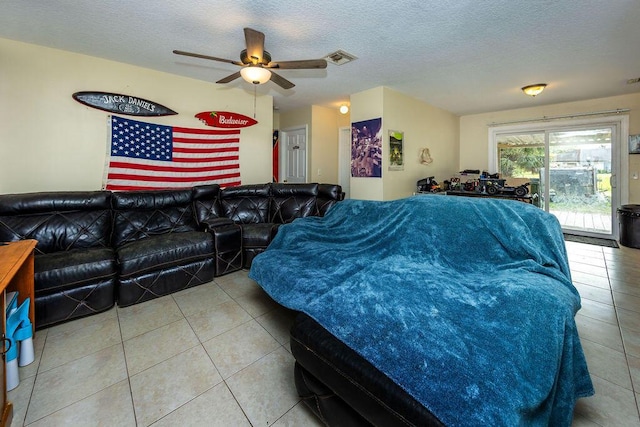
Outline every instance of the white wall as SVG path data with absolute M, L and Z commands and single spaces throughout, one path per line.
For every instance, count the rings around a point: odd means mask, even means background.
M 339 137 L 338 130 L 339 118 L 340 114 L 338 110 L 314 105 L 312 108 L 312 134 L 311 139 L 312 147 L 310 160 L 310 167 L 309 182 L 315 182 L 330 183 L 334 184 L 338 182 L 338 141 Z
M 464 116 L 460 117 L 460 170 L 467 169 L 488 169 L 488 136 L 489 124 L 496 123 L 540 118 L 546 116 L 568 115 L 575 114 L 620 109 L 631 109 L 629 116 L 629 135 L 640 134 L 640 93 L 635 94 L 536 107 Z M 629 203 L 640 204 L 640 180 L 633 180 L 628 175 L 629 185 Z M 634 172 L 640 173 L 640 154 L 629 155 L 629 168 L 630 176 Z
M 457 170 L 459 154 L 458 136 L 459 124 L 458 117 L 447 111 L 437 108 L 388 88 L 384 88 L 384 109 L 383 174 L 384 200 L 391 200 L 411 196 L 416 189 L 416 182 L 420 179 L 431 176 L 439 183 L 452 177 Z M 389 151 L 388 130 L 403 131 L 404 135 L 403 151 L 404 155 L 404 171 L 389 171 Z M 419 154 L 423 148 L 428 148 L 433 161 L 430 165 L 421 164 Z
M 96 190 L 101 188 L 108 146 L 107 123 L 108 113 L 85 106 L 73 100 L 72 94 L 78 91 L 103 91 L 135 96 L 159 103 L 177 111 L 178 115 L 162 117 L 140 117 L 139 120 L 162 124 L 199 128 L 205 127 L 194 115 L 199 112 L 220 110 L 236 112 L 253 117 L 253 90 L 227 87 L 88 56 L 8 40 L 0 38 L 0 193 L 65 190 Z M 271 96 L 258 96 L 256 115 L 259 124 L 241 130 L 240 153 L 241 180 L 243 184 L 266 182 L 271 180 L 271 147 L 273 119 Z
M 416 181 L 433 175 L 438 183 L 450 178 L 456 172 L 459 160 L 458 142 L 459 118 L 451 113 L 437 108 L 411 97 L 384 87 L 378 87 L 351 96 L 351 121 L 355 122 L 382 117 L 382 145 L 383 163 L 382 178 L 351 178 L 351 197 L 357 199 L 380 200 L 392 200 L 411 196 L 416 189 Z M 403 152 L 404 156 L 404 169 L 400 171 L 389 171 L 389 145 L 388 130 L 404 132 Z M 429 165 L 421 165 L 419 156 L 422 148 L 429 148 L 433 163 Z

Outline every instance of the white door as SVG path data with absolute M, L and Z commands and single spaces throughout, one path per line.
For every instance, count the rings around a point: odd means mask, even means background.
M 342 188 L 342 190 L 345 194 L 345 199 L 350 198 L 351 161 L 351 129 L 348 127 L 343 127 L 339 129 L 339 167 L 338 171 L 339 175 L 338 179 L 338 183 Z
M 283 131 L 283 139 L 284 143 L 280 146 L 284 148 L 281 158 L 284 166 L 281 178 L 282 182 L 289 183 L 307 183 L 307 132 L 306 128 L 299 128 L 290 130 Z

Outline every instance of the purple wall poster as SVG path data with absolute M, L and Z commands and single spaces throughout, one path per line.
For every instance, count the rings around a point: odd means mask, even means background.
M 382 147 L 381 118 L 352 123 L 351 163 L 351 177 L 382 177 Z

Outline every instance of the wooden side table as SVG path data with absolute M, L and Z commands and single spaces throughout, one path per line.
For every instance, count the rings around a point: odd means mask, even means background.
M 12 403 L 7 400 L 6 382 L 5 341 L 6 321 L 4 291 L 18 291 L 18 304 L 22 303 L 26 298 L 30 297 L 29 315 L 35 335 L 34 298 L 34 250 L 37 240 L 21 240 L 23 241 L 12 242 L 0 247 L 0 290 L 3 296 L 2 324 L 2 334 L 3 342 L 1 378 L 0 405 L 1 411 L 0 426 L 11 426 L 13 411 Z

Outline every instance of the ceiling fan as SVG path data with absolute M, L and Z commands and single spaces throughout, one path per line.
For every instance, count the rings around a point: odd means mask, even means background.
M 270 53 L 264 50 L 264 44 L 265 36 L 262 32 L 249 28 L 244 28 L 246 47 L 240 54 L 240 61 L 237 61 L 205 55 L 177 50 L 173 50 L 174 54 L 182 55 L 228 63 L 241 66 L 241 70 L 217 81 L 216 83 L 228 83 L 240 77 L 253 84 L 260 84 L 265 83 L 270 80 L 285 89 L 293 88 L 295 85 L 291 82 L 273 71 L 275 69 L 325 69 L 328 63 L 323 59 L 284 61 L 273 62 Z

